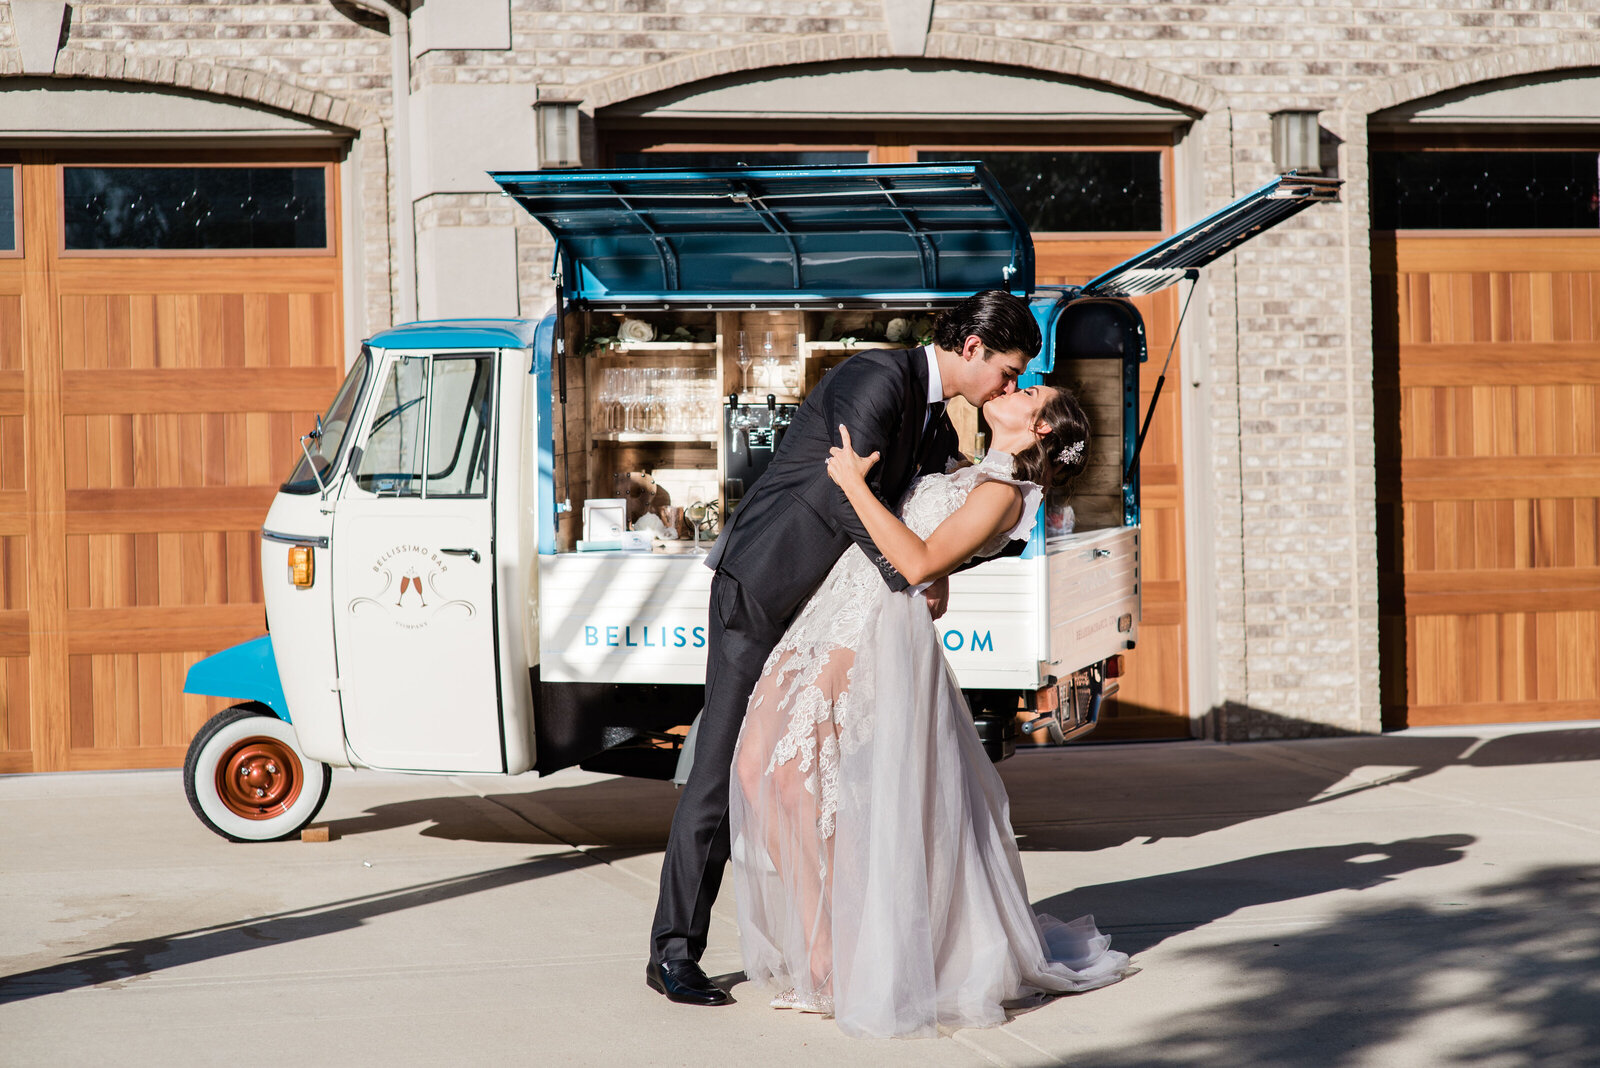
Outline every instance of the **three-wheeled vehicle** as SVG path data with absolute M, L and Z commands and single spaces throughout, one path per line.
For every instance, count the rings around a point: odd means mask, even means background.
M 939 632 L 992 759 L 1010 753 L 1017 719 L 1062 741 L 1091 729 L 1118 655 L 1136 643 L 1140 626 L 1139 371 L 1147 353 L 1144 326 L 1129 296 L 1164 288 L 1312 202 L 1337 198 L 1337 181 L 1284 176 L 1082 287 L 1036 286 L 1031 238 L 1020 215 L 981 164 L 504 173 L 494 179 L 557 238 L 556 310 L 539 320 L 419 322 L 370 337 L 268 512 L 260 538 L 269 635 L 217 653 L 192 667 L 184 690 L 238 700 L 198 731 L 183 776 L 193 810 L 217 833 L 241 841 L 296 834 L 321 808 L 333 766 L 439 773 L 546 773 L 570 766 L 668 778 L 702 698 L 710 574 L 703 553 L 779 444 L 790 415 L 824 373 L 859 348 L 915 344 L 939 310 L 980 289 L 1004 288 L 1028 300 L 1045 342 L 1023 381 L 1068 385 L 1094 423 L 1089 468 L 1074 488 L 1070 531 L 1060 502 L 1046 502 L 1027 550 L 956 574 Z M 964 436 L 978 446 L 974 415 Z

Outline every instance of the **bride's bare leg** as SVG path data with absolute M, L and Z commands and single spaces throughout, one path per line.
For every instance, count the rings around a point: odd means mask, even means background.
M 809 984 L 798 975 L 791 977 L 809 993 L 832 996 L 832 922 L 831 907 L 833 807 L 829 795 L 838 760 L 838 731 L 833 711 L 848 685 L 848 673 L 854 661 L 853 650 L 835 649 L 814 680 L 798 679 L 789 658 L 780 661 L 757 683 L 735 769 L 741 790 L 754 807 L 763 807 L 764 845 L 804 929 Z M 801 696 L 817 690 L 829 714 L 819 717 L 810 708 L 800 713 L 813 722 L 792 724 Z M 796 750 L 774 763 L 773 753 L 781 746 L 794 745 Z

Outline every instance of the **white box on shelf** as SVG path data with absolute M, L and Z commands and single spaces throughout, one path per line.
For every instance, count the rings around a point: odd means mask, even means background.
M 620 499 L 589 499 L 584 502 L 583 527 L 585 541 L 619 541 L 627 528 L 627 500 Z

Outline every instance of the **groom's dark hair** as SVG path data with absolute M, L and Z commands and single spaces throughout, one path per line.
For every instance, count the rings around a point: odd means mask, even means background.
M 937 346 L 948 351 L 960 351 L 967 335 L 977 335 L 989 350 L 1002 352 L 1019 351 L 1030 361 L 1039 352 L 1041 345 L 1040 331 L 1025 301 L 1003 290 L 987 290 L 974 294 L 944 312 L 935 325 L 934 341 Z

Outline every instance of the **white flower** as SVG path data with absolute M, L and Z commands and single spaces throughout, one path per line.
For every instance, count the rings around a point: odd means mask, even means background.
M 910 334 L 910 322 L 905 318 L 898 317 L 890 320 L 885 329 L 885 336 L 888 341 L 895 342 L 904 341 Z
M 624 319 L 618 331 L 618 339 L 624 342 L 648 342 L 654 340 L 656 333 L 654 326 L 646 321 L 635 319 Z

